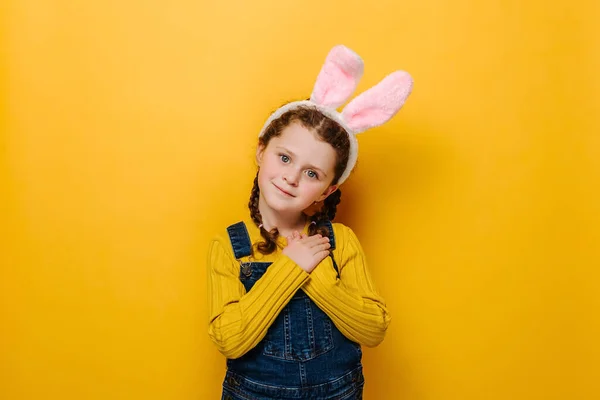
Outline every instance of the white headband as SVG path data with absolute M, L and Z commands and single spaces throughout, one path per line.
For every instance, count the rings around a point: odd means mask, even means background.
M 344 172 L 337 183 L 342 184 L 349 176 L 356 163 L 358 155 L 358 144 L 356 135 L 369 129 L 383 124 L 392 118 L 401 108 L 412 90 L 413 82 L 412 78 L 407 72 L 401 71 L 393 72 L 376 85 L 358 96 L 345 106 L 341 113 L 336 110 L 348 100 L 355 90 L 364 70 L 364 63 L 360 56 L 345 46 L 337 45 L 330 51 L 317 78 L 310 100 L 297 101 L 286 104 L 275 111 L 266 121 L 259 135 L 260 138 L 271 123 L 286 112 L 304 106 L 315 108 L 329 118 L 340 124 L 348 133 L 350 144 L 350 151 L 348 163 Z

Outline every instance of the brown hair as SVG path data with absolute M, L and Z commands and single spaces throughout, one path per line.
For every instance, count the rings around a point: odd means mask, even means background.
M 302 106 L 284 113 L 278 118 L 273 120 L 259 139 L 259 145 L 266 147 L 272 138 L 281 135 L 282 131 L 293 122 L 297 122 L 316 133 L 320 139 L 330 144 L 336 152 L 336 161 L 334 169 L 334 177 L 330 185 L 335 185 L 346 169 L 349 157 L 350 143 L 347 132 L 340 124 L 329 118 L 313 107 L 307 106 Z M 269 254 L 275 251 L 277 246 L 276 241 L 279 234 L 277 227 L 268 232 L 262 225 L 262 219 L 258 206 L 260 194 L 258 183 L 258 172 L 257 172 L 248 205 L 252 219 L 260 229 L 264 241 L 257 244 L 258 251 L 263 254 Z M 326 198 L 320 210 L 310 217 L 311 221 L 308 232 L 311 236 L 318 233 L 325 237 L 329 235 L 329 229 L 320 224 L 325 221 L 334 219 L 337 207 L 341 198 L 341 192 L 339 188 Z

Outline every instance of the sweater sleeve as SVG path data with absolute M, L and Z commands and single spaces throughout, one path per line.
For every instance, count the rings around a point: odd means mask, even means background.
M 307 279 L 309 275 L 298 266 L 288 257 L 283 255 L 274 262 L 247 293 L 239 278 L 239 264 L 223 239 L 215 239 L 209 244 L 208 262 L 209 336 L 222 354 L 229 358 L 236 358 L 240 357 L 257 345 L 265 335 L 268 329 L 283 308 Z
M 351 229 L 342 225 L 342 229 L 336 232 L 336 242 L 343 246 L 340 250 L 341 256 L 336 260 L 340 273 L 340 278 L 338 279 L 330 256 L 323 260 L 311 273 L 311 279 L 306 282 L 302 288 L 305 292 L 332 320 L 338 329 L 349 339 L 368 347 L 374 347 L 382 342 L 391 319 L 383 299 L 376 291 L 370 275 L 362 248 L 357 238 Z

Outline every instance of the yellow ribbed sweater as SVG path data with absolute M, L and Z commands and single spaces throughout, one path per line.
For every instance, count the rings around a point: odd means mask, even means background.
M 214 238 L 209 244 L 208 260 L 209 336 L 222 354 L 231 359 L 240 357 L 259 343 L 279 313 L 291 299 L 297 290 L 301 289 L 329 316 L 341 333 L 351 340 L 372 348 L 382 342 L 391 319 L 383 299 L 377 292 L 371 278 L 360 243 L 352 230 L 348 227 L 338 223 L 333 223 L 336 245 L 333 254 L 340 272 L 339 280 L 330 257 L 325 258 L 309 275 L 281 251 L 286 244 L 285 238 L 278 238 L 279 248 L 273 254 L 263 255 L 254 249 L 254 258 L 244 257 L 241 261 L 273 262 L 262 276 L 247 293 L 239 278 L 240 262 L 235 259 L 232 247 L 226 231 Z M 256 225 L 249 219 L 244 221 L 253 244 L 263 240 Z M 306 234 L 308 225 L 303 229 Z

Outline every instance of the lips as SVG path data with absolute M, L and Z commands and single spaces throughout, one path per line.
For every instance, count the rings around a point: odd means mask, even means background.
M 290 193 L 282 189 L 278 186 L 274 184 L 273 184 L 281 193 L 286 195 L 290 197 L 296 197 L 294 196 Z

